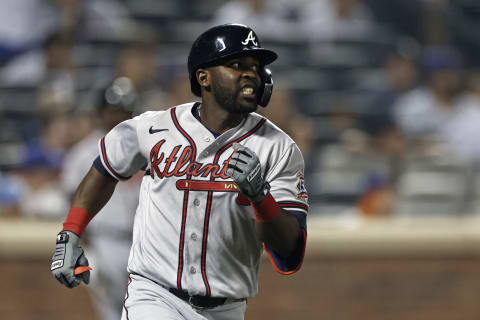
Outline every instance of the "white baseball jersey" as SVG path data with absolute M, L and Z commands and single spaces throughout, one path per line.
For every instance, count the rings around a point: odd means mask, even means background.
M 120 124 L 110 131 L 99 143 L 102 164 L 111 175 L 119 180 L 127 179 L 141 169 L 146 171 L 140 190 L 140 199 L 135 218 L 133 241 L 128 264 L 128 271 L 145 277 L 165 287 L 171 287 L 186 291 L 191 295 L 239 298 L 251 297 L 257 294 L 257 277 L 263 245 L 256 237 L 253 210 L 231 179 L 225 174 L 227 163 L 233 152 L 232 144 L 236 142 L 246 146 L 256 153 L 262 165 L 263 175 L 271 186 L 271 193 L 282 209 L 294 211 L 302 226 L 302 235 L 295 254 L 287 259 L 282 259 L 266 248 L 277 271 L 284 273 L 294 273 L 301 265 L 305 248 L 306 234 L 305 221 L 308 207 L 303 175 L 304 164 L 302 155 L 294 141 L 272 123 L 256 113 L 249 114 L 239 125 L 220 135 L 216 135 L 203 125 L 194 114 L 199 103 L 189 103 L 163 111 L 148 112 Z

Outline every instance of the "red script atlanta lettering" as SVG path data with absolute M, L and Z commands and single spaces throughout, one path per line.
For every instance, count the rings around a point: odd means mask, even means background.
M 206 177 L 210 176 L 214 178 L 230 179 L 225 173 L 228 164 L 228 160 L 224 160 L 222 167 L 218 164 L 214 163 L 202 163 L 196 162 L 193 158 L 193 150 L 191 146 L 187 146 L 180 152 L 182 145 L 178 145 L 173 148 L 169 156 L 165 158 L 166 154 L 160 150 L 165 142 L 165 140 L 161 140 L 151 149 L 150 156 L 151 170 L 150 174 L 153 179 L 156 174 L 161 179 L 165 177 L 175 176 L 180 177 L 187 175 L 195 177 L 201 176 Z M 163 162 L 164 164 L 163 169 L 161 166 Z

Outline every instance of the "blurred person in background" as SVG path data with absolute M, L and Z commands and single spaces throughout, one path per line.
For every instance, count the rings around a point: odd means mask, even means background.
M 450 40 L 463 54 L 468 65 L 472 66 L 476 68 L 480 67 L 480 62 L 478 58 L 480 50 L 480 44 L 478 40 L 480 37 L 480 4 L 478 1 L 466 0 L 456 0 L 454 1 L 445 1 L 446 5 L 443 11 Z
M 51 114 L 69 111 L 72 107 L 75 99 L 76 81 L 76 77 L 73 58 L 73 40 L 67 35 L 56 33 L 51 36 L 45 41 L 44 46 L 43 76 L 38 86 L 38 108 L 40 112 Z
M 443 139 L 446 145 L 463 159 L 470 163 L 480 164 L 480 145 L 477 140 L 480 136 L 480 73 L 473 71 L 466 74 L 466 89 L 461 96 L 455 111 L 451 118 L 444 126 L 440 127 L 439 134 L 439 139 Z
M 373 28 L 375 28 L 375 23 L 373 15 L 368 6 L 361 0 L 321 0 L 317 1 L 308 1 L 303 7 L 301 11 L 301 20 L 304 24 L 304 30 L 315 40 L 357 39 L 358 40 L 365 39 L 370 35 Z
M 234 22 L 249 25 L 263 35 L 264 41 L 274 40 L 287 41 L 291 39 L 297 40 L 303 37 L 298 31 L 297 26 L 298 13 L 299 7 L 308 0 L 297 1 L 277 0 L 232 0 L 221 5 L 213 15 L 212 25 L 217 25 Z
M 477 139 L 480 133 L 479 118 L 479 109 L 475 102 L 471 99 L 472 95 L 469 90 L 465 91 L 463 80 L 465 75 L 459 53 L 451 48 L 435 47 L 427 50 L 423 61 L 427 76 L 426 85 L 418 87 L 400 97 L 394 107 L 393 113 L 396 123 L 414 145 L 423 151 L 440 150 L 432 147 L 442 146 L 446 148 L 444 152 L 452 151 L 466 161 L 475 161 L 480 155 Z
M 138 195 L 141 177 L 137 175 L 131 179 L 119 183 L 112 196 L 113 200 L 102 209 L 100 215 L 92 221 L 86 234 L 88 245 L 87 251 L 92 267 L 97 270 L 88 287 L 92 294 L 92 302 L 101 320 L 120 319 L 125 288 L 128 278 L 126 267 L 131 243 L 134 215 L 138 202 Z M 135 109 L 137 101 L 137 92 L 131 80 L 125 77 L 115 78 L 112 83 L 100 91 L 95 111 L 91 116 L 92 121 L 99 121 L 89 134 L 79 141 L 69 150 L 64 159 L 61 178 L 62 185 L 69 201 L 78 185 L 98 155 L 98 141 L 117 124 L 130 118 Z
M 185 72 L 175 71 L 174 75 L 168 91 L 169 99 L 168 97 L 168 102 L 167 106 L 179 105 L 196 99 L 193 95 L 190 90 L 190 82 L 188 74 Z
M 24 66 L 26 73 L 14 73 L 12 78 L 7 77 L 2 79 L 4 85 L 11 85 L 26 86 L 25 97 L 22 90 L 13 101 L 6 95 L 4 103 L 14 111 L 10 113 L 12 118 L 7 118 L 8 124 L 18 123 L 17 117 L 24 117 L 20 125 L 11 127 L 11 134 L 16 137 L 16 142 L 22 144 L 20 160 L 13 170 L 11 175 L 7 174 L 10 178 L 3 182 L 10 182 L 10 186 L 19 191 L 18 206 L 21 216 L 52 219 L 61 217 L 65 202 L 58 182 L 60 166 L 64 153 L 71 145 L 80 129 L 77 125 L 76 130 L 71 130 L 68 112 L 73 103 L 75 86 L 72 59 L 72 43 L 69 37 L 55 32 L 41 42 L 42 54 L 38 66 L 38 78 L 31 71 L 28 64 Z M 21 65 L 18 69 L 7 66 L 1 75 L 6 76 L 12 71 L 23 70 Z M 15 113 L 18 106 L 19 112 L 15 117 Z
M 137 21 L 132 17 L 128 7 L 126 1 L 116 0 L 89 0 L 85 1 L 77 0 L 55 0 L 61 2 L 66 2 L 68 7 L 68 2 L 79 2 L 80 9 L 76 15 L 78 20 L 77 30 L 81 38 L 88 40 L 102 40 L 125 41 L 134 41 L 143 38 L 152 38 L 151 30 L 144 25 Z
M 356 89 L 365 90 L 371 99 L 371 103 L 368 104 L 365 111 L 370 125 L 372 120 L 375 121 L 377 126 L 386 121 L 391 124 L 392 112 L 393 107 L 398 97 L 405 94 L 416 87 L 419 83 L 420 79 L 419 71 L 414 56 L 396 50 L 388 54 L 383 64 L 379 69 L 380 72 L 376 73 L 373 77 L 364 77 L 362 82 L 357 84 Z M 365 123 L 364 128 L 368 129 Z
M 356 206 L 360 214 L 366 217 L 387 217 L 395 214 L 396 204 L 396 189 L 399 177 L 402 173 L 406 149 L 406 141 L 404 135 L 395 124 L 391 118 L 385 117 L 371 117 L 362 121 L 361 132 L 365 133 L 365 143 L 363 152 L 367 152 L 376 155 L 384 165 L 380 166 L 371 166 L 367 171 L 362 184 L 362 190 L 357 202 Z
M 264 115 L 276 125 L 290 136 L 296 143 L 302 152 L 307 166 L 309 162 L 309 156 L 313 150 L 314 145 L 313 134 L 314 136 L 313 122 L 298 111 L 294 103 L 291 90 L 284 88 L 277 88 L 272 96 L 271 100 L 275 108 L 263 108 L 258 110 L 259 113 Z
M 21 215 L 20 203 L 22 191 L 22 186 L 20 182 L 10 173 L 8 168 L 3 168 L 0 172 L 0 217 L 20 217 Z
M 58 17 L 55 6 L 51 1 L 33 0 L 2 0 L 0 3 L 0 66 L 4 66 L 12 62 L 17 58 L 22 57 L 22 62 L 16 70 L 28 69 L 32 64 L 30 63 L 31 53 L 35 52 L 46 38 L 50 34 L 56 29 L 58 21 Z M 35 65 L 34 58 L 33 65 Z
M 157 69 L 156 63 L 155 44 L 148 41 L 137 41 L 128 43 L 121 51 L 117 59 L 116 66 L 116 73 L 115 77 L 126 77 L 131 81 L 137 93 L 137 104 L 139 108 L 144 107 L 148 105 L 150 110 L 157 110 L 163 107 L 160 101 L 165 101 L 167 95 L 164 88 L 168 83 L 163 83 L 157 79 L 157 74 L 163 71 Z M 135 110 L 140 113 L 147 110 Z
M 48 219 L 60 219 L 63 215 L 69 203 L 64 197 L 58 181 L 61 163 L 65 152 L 69 144 L 69 133 L 70 129 L 68 119 L 65 114 L 59 114 L 51 117 L 43 119 L 39 136 L 30 138 L 25 145 L 22 160 L 19 169 L 14 171 L 14 176 L 19 179 L 22 187 L 21 190 L 20 209 L 23 217 Z
M 360 213 L 368 217 L 384 216 L 391 216 L 395 211 L 396 185 L 401 174 L 406 147 L 406 141 L 402 132 L 395 123 L 392 114 L 393 108 L 398 98 L 416 87 L 420 80 L 419 72 L 413 52 L 408 52 L 400 48 L 387 56 L 381 69 L 381 73 L 374 80 L 359 84 L 363 90 L 367 90 L 369 95 L 372 95 L 372 102 L 367 108 L 366 115 L 360 118 L 359 130 L 366 135 L 366 149 L 370 152 L 376 154 L 385 159 L 388 168 L 371 168 L 368 172 L 362 185 L 363 191 L 357 202 L 357 207 Z
M 360 0 L 319 0 L 317 1 L 308 1 L 300 11 L 301 33 L 306 35 L 309 45 L 310 59 L 313 63 L 321 65 L 339 65 L 356 66 L 376 63 L 376 56 L 382 52 L 375 45 L 392 40 L 389 36 L 384 35 L 386 30 L 379 27 L 368 5 Z
M 44 37 L 29 54 L 20 55 L 11 61 L 0 70 L 0 81 L 3 85 L 10 86 L 40 86 L 41 90 L 46 90 L 49 85 L 51 90 L 56 89 L 69 90 L 68 94 L 71 95 L 73 79 L 72 81 L 72 54 L 73 42 L 70 34 L 63 34 L 59 32 L 54 32 Z

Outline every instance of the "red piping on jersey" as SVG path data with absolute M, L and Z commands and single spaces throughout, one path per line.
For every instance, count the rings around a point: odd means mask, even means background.
M 207 243 L 208 233 L 209 221 L 211 210 L 212 203 L 213 191 L 209 191 L 208 193 L 204 224 L 203 236 L 202 245 L 202 256 L 201 265 L 202 275 L 206 289 L 206 296 L 210 296 L 211 294 L 210 286 L 208 282 L 206 271 L 206 259 Z M 224 152 L 234 144 L 232 143 L 237 143 L 247 138 L 252 135 L 266 122 L 266 118 L 262 118 L 257 124 L 257 125 L 245 134 L 235 140 L 231 142 L 219 149 L 216 154 L 213 163 L 217 164 L 222 153 Z M 211 175 L 211 179 L 212 183 L 215 179 L 215 177 Z
M 206 254 L 207 244 L 208 232 L 210 216 L 212 202 L 213 192 L 209 190 L 207 198 L 206 212 L 204 222 L 204 227 L 202 245 L 202 253 L 201 266 L 202 276 L 206 289 L 206 296 L 210 296 L 211 294 L 211 289 L 207 278 L 206 269 Z
M 184 193 L 184 197 L 182 213 L 181 232 L 180 234 L 179 245 L 178 268 L 177 273 L 177 289 L 182 290 L 181 284 L 183 271 L 183 254 L 184 246 L 185 230 L 187 215 L 188 202 L 189 194 L 188 188 Z M 189 142 L 192 148 L 192 160 L 195 161 L 196 155 L 196 146 L 194 141 L 181 126 L 179 123 L 175 113 L 176 108 L 171 108 L 171 117 L 173 122 L 176 127 L 180 132 Z M 187 179 L 191 179 L 191 175 L 187 175 Z
M 179 180 L 175 183 L 178 190 L 204 191 L 230 192 L 239 192 L 238 186 L 232 181 L 216 181 L 194 180 Z
M 128 311 L 128 310 L 126 306 L 126 302 L 129 297 L 129 293 L 128 289 L 130 284 L 131 284 L 132 280 L 129 273 L 128 278 L 128 282 L 126 288 L 126 293 L 125 298 L 123 303 L 123 307 L 125 310 L 127 320 L 129 320 Z
M 300 203 L 289 201 L 282 201 L 278 202 L 278 204 L 281 208 L 291 208 L 302 209 L 308 212 L 308 205 L 302 204 L 304 203 Z
M 130 178 L 131 177 L 126 177 L 122 176 L 115 171 L 111 166 L 108 160 L 106 152 L 105 143 L 105 138 L 104 136 L 101 140 L 101 145 L 102 157 L 107 167 L 111 174 L 112 174 L 119 180 L 126 180 Z
M 296 272 L 300 269 L 302 265 L 304 260 L 307 237 L 307 233 L 306 230 L 302 229 L 304 241 L 304 243 L 302 251 L 302 256 L 301 260 L 295 269 L 287 271 L 283 271 L 276 265 L 271 252 L 268 249 L 265 244 L 263 242 L 263 246 L 269 257 L 269 259 L 272 265 L 277 272 L 283 275 L 288 275 L 292 274 Z

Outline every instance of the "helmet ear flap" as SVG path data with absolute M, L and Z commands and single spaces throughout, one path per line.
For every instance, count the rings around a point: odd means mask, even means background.
M 260 106 L 265 107 L 267 106 L 271 98 L 271 96 L 273 92 L 273 81 L 271 71 L 267 68 L 262 68 L 260 75 L 262 81 L 262 85 L 258 93 L 257 99 L 258 101 L 257 102 Z

